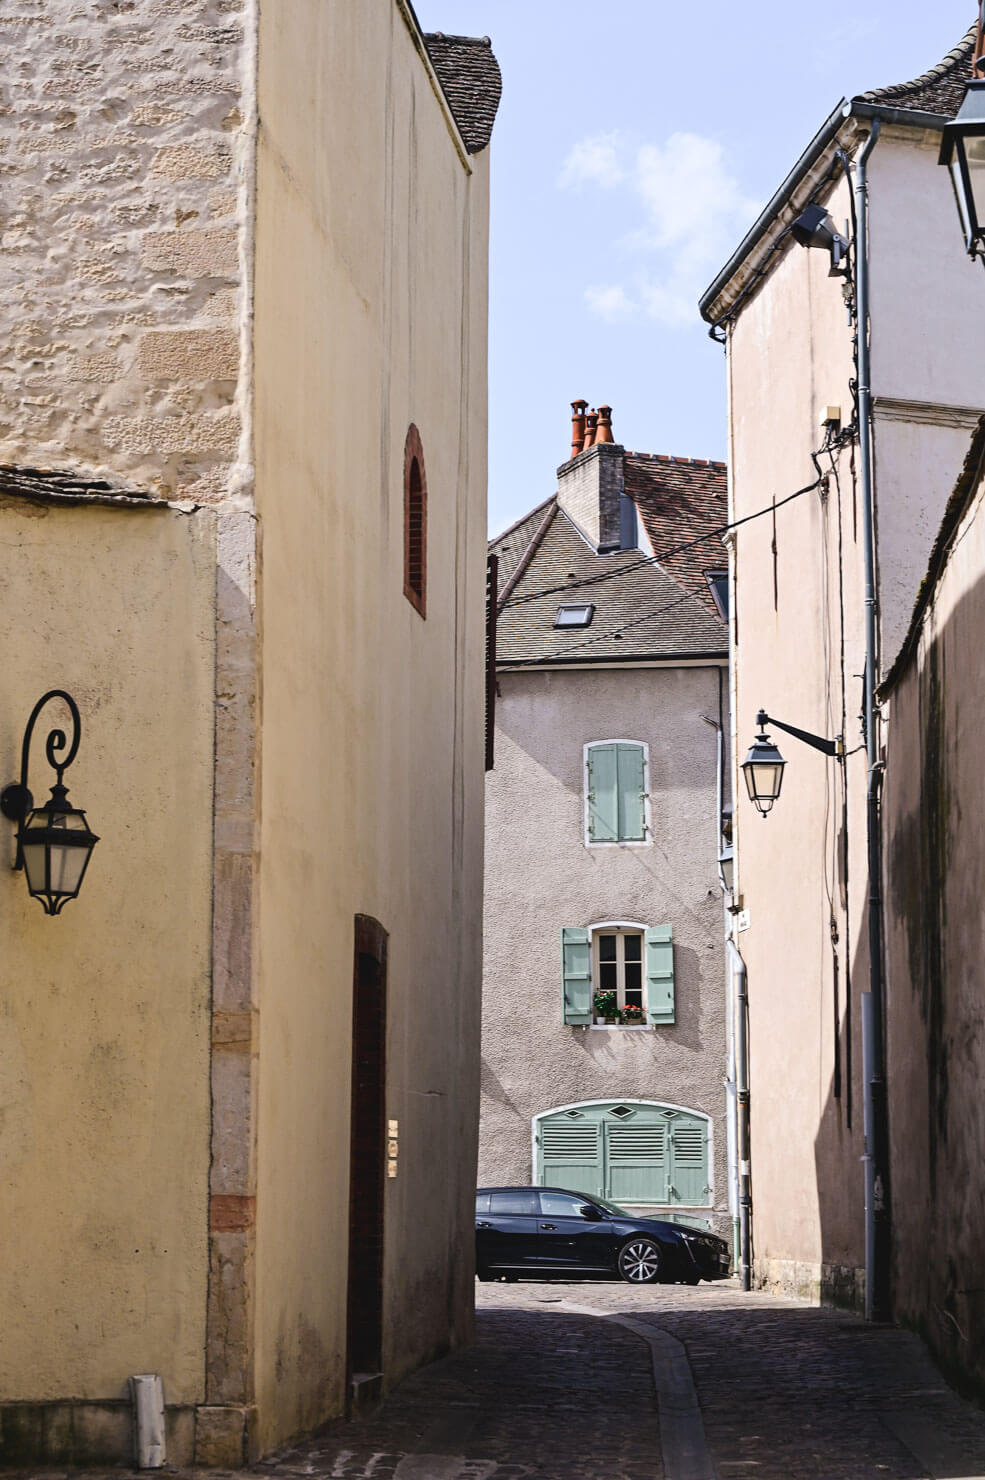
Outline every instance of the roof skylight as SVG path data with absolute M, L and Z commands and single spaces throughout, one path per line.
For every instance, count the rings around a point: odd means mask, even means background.
M 554 628 L 565 628 L 586 627 L 590 625 L 595 611 L 595 606 L 591 602 L 581 604 L 567 604 L 559 606 L 557 612 L 554 623 Z

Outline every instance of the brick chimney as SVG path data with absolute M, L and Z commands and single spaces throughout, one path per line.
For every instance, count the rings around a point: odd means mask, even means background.
M 572 402 L 573 416 L 572 457 L 558 468 L 558 503 L 589 543 L 601 554 L 637 547 L 636 508 L 624 490 L 624 447 L 613 440 L 610 406 L 602 406 L 585 414 L 586 401 Z

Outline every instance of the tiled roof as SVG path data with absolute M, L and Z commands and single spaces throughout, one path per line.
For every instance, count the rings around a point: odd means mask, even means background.
M 424 40 L 442 88 L 469 153 L 474 154 L 483 150 L 489 144 L 502 90 L 502 76 L 488 37 L 478 38 L 446 35 L 440 32 L 426 34 Z
M 497 636 L 497 661 L 500 666 L 536 662 L 606 662 L 668 657 L 725 656 L 728 642 L 724 625 L 710 609 L 706 584 L 701 576 L 702 593 L 683 585 L 635 550 L 598 556 L 552 499 L 489 545 L 502 558 L 500 590 L 506 585 L 502 572 L 506 565 L 515 572 L 526 556 L 530 556 L 500 613 Z M 558 629 L 553 626 L 559 604 L 591 601 L 596 609 L 590 627 Z M 685 540 L 694 527 L 687 517 L 673 521 Z M 721 465 L 681 464 L 708 471 Z
M 727 558 L 718 533 L 727 522 L 727 470 L 726 463 L 629 452 L 624 457 L 625 492 L 633 499 L 652 548 L 662 567 L 687 590 L 693 591 L 712 613 L 718 614 L 704 573 L 727 568 Z M 709 538 L 676 554 L 665 553 L 707 534 Z
M 971 78 L 971 62 L 973 53 L 976 27 L 972 26 L 961 41 L 935 66 L 912 81 L 875 89 L 857 96 L 853 101 L 933 113 L 949 117 L 957 113 L 963 100 L 965 89 Z
M 552 517 L 556 506 L 556 501 L 553 497 L 546 500 L 490 542 L 490 550 L 496 552 L 499 558 L 498 577 L 498 587 L 500 599 L 504 596 L 510 583 L 524 558 L 533 553 L 532 545 L 536 538 L 538 530 L 547 518 Z

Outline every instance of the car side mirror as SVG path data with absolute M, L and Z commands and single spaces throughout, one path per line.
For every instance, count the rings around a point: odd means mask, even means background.
M 599 1209 L 591 1205 L 581 1205 L 580 1211 L 583 1218 L 587 1221 L 602 1221 L 602 1214 Z

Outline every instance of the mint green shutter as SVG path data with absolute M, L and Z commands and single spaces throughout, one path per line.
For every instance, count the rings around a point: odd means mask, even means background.
M 645 940 L 647 991 L 647 1019 L 652 1024 L 673 1024 L 675 1020 L 675 995 L 673 949 L 673 930 L 670 924 L 647 929 Z
M 690 1206 L 707 1204 L 709 1191 L 708 1172 L 708 1130 L 706 1121 L 682 1116 L 672 1122 L 670 1130 L 670 1165 L 668 1202 Z
M 594 842 L 618 842 L 619 806 L 618 763 L 617 747 L 610 744 L 591 746 L 588 751 L 588 797 L 589 839 Z
M 619 745 L 617 749 L 618 814 L 618 835 L 620 841 L 643 841 L 645 836 L 644 778 L 644 747 L 637 745 Z
M 536 1135 L 536 1181 L 538 1185 L 559 1187 L 597 1197 L 603 1196 L 602 1128 L 596 1116 L 563 1113 L 540 1120 Z
M 644 1110 L 638 1118 L 639 1124 L 606 1125 L 608 1181 L 606 1195 L 617 1202 L 638 1203 L 666 1203 L 668 1182 L 666 1152 L 667 1148 L 667 1127 L 662 1123 L 656 1123 Z
M 589 930 L 583 928 L 565 927 L 562 932 L 563 1021 L 567 1024 L 584 1025 L 591 1022 L 592 991 L 591 954 Z

